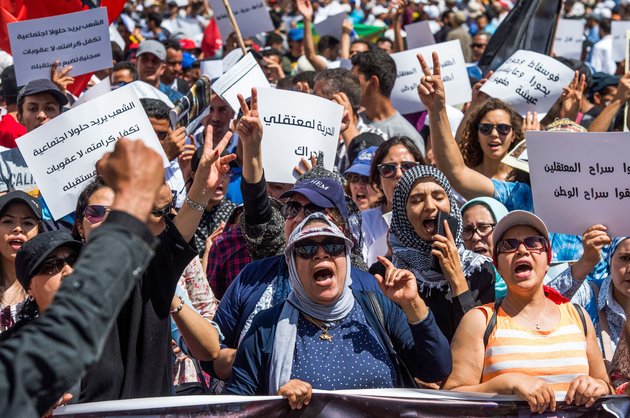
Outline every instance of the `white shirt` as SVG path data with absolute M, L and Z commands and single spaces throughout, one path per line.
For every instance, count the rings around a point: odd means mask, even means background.
M 595 43 L 592 48 L 591 64 L 594 70 L 598 72 L 603 72 L 609 74 L 615 74 L 617 67 L 615 62 L 612 58 L 612 54 L 613 42 L 612 35 L 608 34 L 602 38 L 599 42 Z

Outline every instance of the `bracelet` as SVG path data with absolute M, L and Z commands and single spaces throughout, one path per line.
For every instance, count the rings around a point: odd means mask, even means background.
M 412 326 L 418 325 L 425 321 L 428 318 L 430 311 L 428 307 L 425 315 L 417 321 L 413 322 L 409 322 L 408 320 L 408 324 Z
M 207 206 L 196 202 L 192 200 L 187 196 L 186 195 L 185 202 L 185 203 L 189 205 L 192 209 L 199 212 L 204 213 Z
M 183 308 L 185 304 L 183 298 L 180 296 L 177 297 L 180 299 L 180 304 L 174 309 L 170 310 L 170 314 L 175 314 L 181 311 Z

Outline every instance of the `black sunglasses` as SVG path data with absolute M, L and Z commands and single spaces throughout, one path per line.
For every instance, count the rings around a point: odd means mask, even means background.
M 100 222 L 104 220 L 104 219 L 111 210 L 110 207 L 102 205 L 89 205 L 84 209 L 83 214 L 84 218 L 88 220 L 92 224 Z
M 281 213 L 285 220 L 291 219 L 298 215 L 303 209 L 304 213 L 304 218 L 314 213 L 324 212 L 324 208 L 319 207 L 313 203 L 309 203 L 305 205 L 302 205 L 296 201 L 287 201 L 281 208 Z
M 403 175 L 407 171 L 421 164 L 417 162 L 404 161 L 399 164 L 393 163 L 383 163 L 378 165 L 377 168 L 380 174 L 384 178 L 391 178 L 395 176 L 399 167 Z
M 485 123 L 481 123 L 478 127 L 479 132 L 485 135 L 490 135 L 495 128 L 496 128 L 499 135 L 506 135 L 510 133 L 512 129 L 512 126 L 508 124 L 497 124 Z
M 64 258 L 53 258 L 47 259 L 39 266 L 38 270 L 38 274 L 48 275 L 52 275 L 56 274 L 62 270 L 66 264 L 72 267 L 78 258 L 77 254 L 73 253 Z
M 171 213 L 173 206 L 173 202 L 171 202 L 162 208 L 152 210 L 151 213 L 153 216 L 162 218 Z
M 511 253 L 516 252 L 522 242 L 527 250 L 532 251 L 540 252 L 547 249 L 547 241 L 544 237 L 540 236 L 531 236 L 533 237 L 528 237 L 522 240 L 514 239 L 505 239 L 498 242 L 496 250 L 498 254 Z
M 332 257 L 338 256 L 345 252 L 345 243 L 343 239 L 335 238 L 328 238 L 320 242 L 308 239 L 300 241 L 294 245 L 295 252 L 300 258 L 307 259 L 311 259 L 317 253 L 320 246 L 324 251 L 326 253 Z

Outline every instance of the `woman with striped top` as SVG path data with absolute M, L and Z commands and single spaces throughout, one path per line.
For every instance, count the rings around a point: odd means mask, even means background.
M 502 301 L 471 310 L 463 318 L 452 341 L 453 371 L 444 388 L 462 391 L 513 394 L 528 402 L 532 412 L 555 411 L 557 400 L 563 399 L 567 404 L 590 406 L 600 397 L 612 393 L 601 353 L 598 347 L 592 323 L 582 308 L 568 303 L 556 303 L 544 292 L 543 279 L 549 267 L 551 253 L 547 228 L 538 217 L 526 211 L 512 211 L 496 225 L 493 237 L 494 250 L 493 261 L 507 285 L 507 295 Z

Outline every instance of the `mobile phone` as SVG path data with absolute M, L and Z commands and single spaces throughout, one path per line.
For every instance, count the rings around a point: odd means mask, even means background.
M 449 214 L 439 211 L 436 221 L 437 225 L 436 234 L 446 236 L 444 221 L 446 220 L 453 236 L 455 236 L 457 232 L 457 219 Z M 434 272 L 443 273 L 440 265 L 439 260 L 435 255 L 432 258 L 431 270 L 436 271 Z

